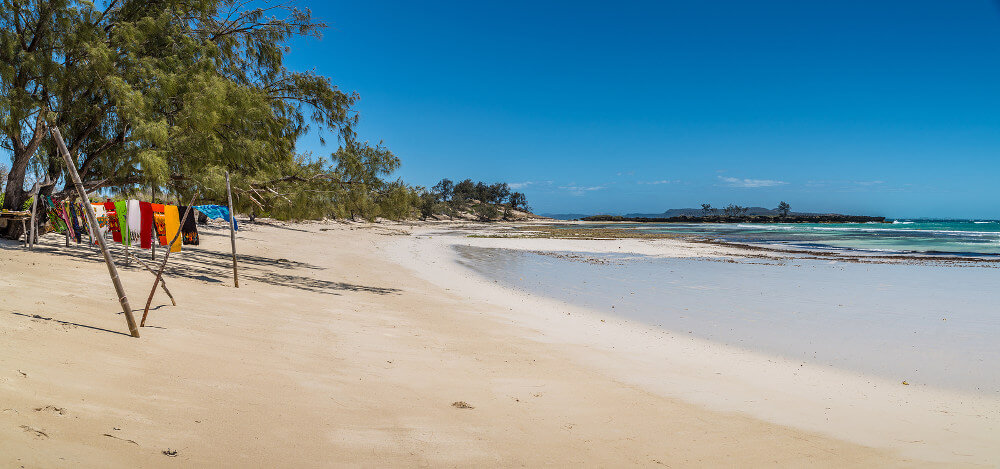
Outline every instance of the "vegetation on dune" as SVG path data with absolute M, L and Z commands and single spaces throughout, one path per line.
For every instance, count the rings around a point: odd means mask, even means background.
M 508 220 L 517 212 L 528 212 L 530 208 L 523 193 L 512 191 L 507 183 L 503 182 L 489 184 L 468 179 L 455 183 L 449 179 L 443 179 L 428 191 L 422 191 L 419 197 L 420 218 L 443 216 L 451 218 L 463 218 L 463 215 L 470 215 L 482 221 L 487 221 L 499 219 Z

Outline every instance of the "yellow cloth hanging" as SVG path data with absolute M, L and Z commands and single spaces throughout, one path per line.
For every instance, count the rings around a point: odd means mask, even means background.
M 177 206 L 173 205 L 164 205 L 164 212 L 166 228 L 166 236 L 168 244 L 172 240 L 179 230 L 180 226 L 180 220 Z M 177 237 L 175 242 L 170 248 L 170 252 L 177 252 L 181 251 L 181 238 Z

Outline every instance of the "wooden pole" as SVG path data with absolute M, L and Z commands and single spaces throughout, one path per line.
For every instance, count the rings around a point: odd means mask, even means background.
M 173 306 L 176 306 L 177 304 L 174 298 L 169 290 L 165 284 L 165 281 L 161 276 L 160 281 L 160 285 L 171 301 Z M 139 263 L 148 271 L 155 276 L 156 272 L 147 264 L 133 253 L 130 253 L 133 258 Z
M 30 229 L 28 250 L 33 250 L 34 243 L 36 238 L 35 234 L 36 228 L 36 211 L 38 194 L 40 190 L 38 182 L 35 182 L 32 191 L 32 201 L 30 223 Z
M 237 266 L 237 259 L 235 239 L 235 216 L 233 208 L 231 193 L 229 171 L 225 172 L 226 177 L 228 206 L 230 218 L 230 232 L 233 264 L 234 282 L 234 287 L 239 289 Z
M 156 278 L 153 285 L 145 306 L 144 312 L 141 320 L 140 327 L 143 327 L 147 317 L 148 313 L 156 288 L 160 281 L 168 259 L 171 252 L 171 247 L 177 240 L 181 234 L 182 222 L 176 234 L 170 242 L 169 242 L 160 267 L 156 274 Z M 189 202 L 183 216 L 179 219 L 183 222 L 192 209 L 192 205 L 200 193 L 196 192 Z
M 156 221 L 155 212 L 151 211 L 152 221 L 152 229 L 151 235 L 153 239 L 151 241 L 151 260 L 155 261 L 156 253 L 156 246 L 159 242 L 158 237 L 156 226 Z M 151 189 L 151 204 L 155 204 L 156 196 L 156 186 L 154 185 Z
M 70 227 L 68 219 L 68 209 L 64 203 L 60 202 L 63 206 L 62 207 L 64 215 L 62 221 L 67 224 L 65 232 L 64 230 L 65 236 L 65 247 L 70 247 L 70 237 L 69 233 L 71 228 Z
M 125 292 L 107 246 L 103 237 L 98 237 L 99 242 L 105 262 L 125 316 L 132 337 L 139 338 L 139 333 Z M 87 195 L 71 156 L 63 140 L 58 127 L 52 126 L 49 130 L 59 149 L 75 187 L 82 200 L 88 200 Z M 85 209 L 88 221 L 94 226 L 98 226 L 95 213 L 91 204 L 85 204 Z

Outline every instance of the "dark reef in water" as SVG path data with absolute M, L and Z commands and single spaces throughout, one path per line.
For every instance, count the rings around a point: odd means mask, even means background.
M 742 215 L 736 216 L 715 215 L 703 216 L 690 216 L 686 215 L 670 217 L 628 217 L 608 215 L 599 215 L 584 217 L 580 221 L 599 222 L 628 222 L 651 223 L 872 223 L 888 223 L 884 217 L 861 216 L 834 214 L 817 214 L 801 215 L 791 214 L 787 216 Z

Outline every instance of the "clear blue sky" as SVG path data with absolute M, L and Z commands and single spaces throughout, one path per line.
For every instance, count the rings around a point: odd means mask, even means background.
M 902 217 L 941 216 L 1000 219 L 1000 9 L 993 1 L 809 1 L 429 2 L 424 1 L 304 2 L 330 26 L 322 40 L 296 40 L 288 64 L 293 69 L 314 69 L 345 90 L 359 92 L 360 133 L 368 140 L 381 140 L 403 160 L 398 175 L 411 184 L 430 186 L 442 178 L 513 182 L 539 213 L 599 213 L 654 212 L 703 203 L 775 206 L 783 199 L 801 211 L 833 211 Z M 335 149 L 307 136 L 298 149 L 326 155 Z

